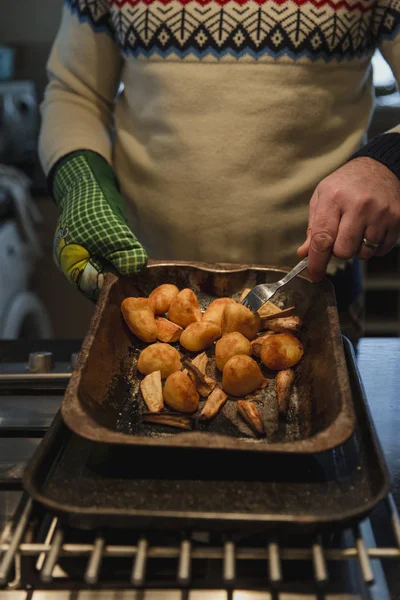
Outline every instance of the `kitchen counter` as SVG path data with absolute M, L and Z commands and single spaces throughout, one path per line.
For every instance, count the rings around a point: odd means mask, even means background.
M 393 481 L 393 493 L 397 506 L 400 508 L 400 367 L 400 339 L 377 339 L 369 338 L 361 341 L 358 351 L 358 362 L 370 408 Z M 31 397 L 10 398 L 0 397 L 0 470 L 4 473 L 8 468 L 20 475 L 23 465 L 39 442 L 39 437 L 33 436 L 21 440 L 16 437 L 6 437 L 1 428 L 13 418 L 17 421 L 26 418 L 26 423 L 47 427 L 58 408 L 61 400 L 61 394 Z M 30 595 L 23 591 L 1 591 L 0 596 L 4 600 L 51 599 L 69 600 L 73 597 L 77 599 L 123 598 L 135 600 L 215 600 L 226 600 L 230 597 L 234 600 L 302 600 L 306 598 L 353 600 L 361 598 L 358 594 L 338 595 L 318 593 L 311 596 L 300 594 L 282 594 L 272 595 L 268 592 L 235 592 L 233 596 L 221 591 L 203 591 L 191 592 L 186 595 L 173 591 L 134 592 L 133 590 L 121 592 L 108 592 L 88 591 L 75 595 L 68 591 L 37 591 Z M 384 562 L 385 573 L 390 593 L 386 588 L 381 567 L 374 564 L 376 583 L 364 597 L 376 600 L 400 600 L 400 564 L 398 560 Z M 378 545 L 393 546 L 393 541 L 385 510 L 381 507 L 373 512 L 371 519 Z M 2 522 L 11 515 L 15 508 L 21 492 L 15 491 L 0 493 L 0 517 Z M 19 343 L 13 343 L 14 351 L 6 350 L 6 345 L 0 341 L 0 362 L 7 360 L 15 360 L 15 350 Z M 27 356 L 29 351 L 27 343 L 21 342 L 21 356 Z M 62 360 L 67 360 L 70 353 L 80 346 L 75 347 L 73 343 Z M 36 343 L 30 350 L 40 349 Z

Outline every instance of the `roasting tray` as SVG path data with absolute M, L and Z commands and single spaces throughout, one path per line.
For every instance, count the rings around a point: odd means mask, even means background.
M 119 278 L 112 274 L 108 274 L 79 357 L 77 368 L 73 373 L 62 404 L 62 417 L 72 431 L 87 439 L 115 444 L 178 448 L 198 448 L 219 450 L 297 453 L 315 453 L 334 448 L 347 440 L 354 430 L 355 420 L 333 289 L 328 280 L 316 285 L 305 277 L 297 277 L 279 292 L 275 301 L 282 306 L 296 305 L 298 312 L 304 319 L 301 337 L 305 350 L 304 358 L 297 368 L 296 380 L 291 399 L 287 423 L 278 420 L 276 397 L 273 382 L 266 390 L 258 391 L 253 396 L 263 417 L 268 437 L 257 440 L 238 414 L 234 401 L 228 401 L 214 420 L 208 424 L 196 423 L 194 431 L 188 432 L 142 423 L 141 414 L 147 410 L 140 394 L 136 362 L 140 352 L 146 345 L 139 341 L 127 328 L 121 315 L 120 306 L 124 297 L 148 295 L 154 288 L 163 283 L 174 283 L 181 289 L 188 287 L 195 291 L 203 309 L 213 298 L 225 296 L 238 297 L 243 288 L 278 280 L 285 272 L 276 268 L 227 265 L 214 265 L 163 262 L 152 264 L 136 278 Z M 211 376 L 220 377 L 211 361 Z M 275 374 L 264 369 L 265 376 L 272 380 Z
M 345 339 L 346 354 L 357 421 L 354 435 L 343 445 L 331 451 L 314 455 L 287 455 L 280 453 L 266 457 L 261 453 L 250 454 L 242 452 L 188 449 L 183 452 L 177 448 L 131 447 L 89 441 L 72 433 L 58 415 L 27 466 L 23 479 L 25 490 L 37 501 L 72 527 L 85 528 L 105 527 L 179 529 L 203 529 L 230 532 L 243 535 L 256 532 L 274 531 L 307 533 L 355 524 L 367 515 L 389 491 L 389 475 L 372 422 L 350 343 Z

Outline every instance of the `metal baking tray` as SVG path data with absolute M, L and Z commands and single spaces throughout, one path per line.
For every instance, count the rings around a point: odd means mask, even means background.
M 316 285 L 305 277 L 297 277 L 280 291 L 275 301 L 283 306 L 295 305 L 304 320 L 301 336 L 305 349 L 304 357 L 297 368 L 296 382 L 291 399 L 288 423 L 279 422 L 274 385 L 253 394 L 254 398 L 262 400 L 258 405 L 268 434 L 265 439 L 255 439 L 248 427 L 237 413 L 235 401 L 229 401 L 210 424 L 196 424 L 195 431 L 185 432 L 142 422 L 141 414 L 147 410 L 140 393 L 136 363 L 140 352 L 146 345 L 139 341 L 125 325 L 119 308 L 124 297 L 147 295 L 161 283 L 174 283 L 181 289 L 189 287 L 196 293 L 203 308 L 214 298 L 225 296 L 237 298 L 243 289 L 260 283 L 278 280 L 285 273 L 277 268 L 176 263 L 155 263 L 134 278 L 119 278 L 114 275 L 108 275 L 80 355 L 77 370 L 73 373 L 62 404 L 62 415 L 66 424 L 76 433 L 88 439 L 116 444 L 183 448 L 223 449 L 265 452 L 312 453 L 328 450 L 343 443 L 354 430 L 354 414 L 333 288 L 328 280 Z M 211 359 L 210 375 L 220 378 Z M 272 379 L 276 374 L 264 369 L 265 376 Z
M 345 339 L 346 355 L 357 422 L 354 434 L 345 444 L 333 450 L 313 455 L 287 455 L 279 453 L 266 458 L 262 453 L 249 455 L 243 452 L 187 449 L 184 454 L 177 448 L 158 449 L 153 447 L 121 446 L 90 441 L 72 433 L 58 415 L 24 472 L 23 482 L 26 491 L 49 511 L 58 515 L 72 527 L 87 528 L 103 527 L 181 529 L 216 530 L 242 534 L 275 530 L 304 533 L 353 525 L 367 515 L 389 490 L 389 475 L 369 412 L 351 344 Z

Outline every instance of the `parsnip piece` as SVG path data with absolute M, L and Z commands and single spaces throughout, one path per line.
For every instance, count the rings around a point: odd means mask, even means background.
M 279 318 L 280 319 L 293 316 L 296 310 L 296 306 L 291 306 L 291 307 L 284 309 L 279 309 L 279 312 L 273 313 L 269 315 L 264 315 L 261 317 L 262 321 L 262 323 L 266 323 L 268 321 Z
M 162 379 L 167 378 L 172 373 L 176 371 L 180 371 L 182 368 L 179 352 L 174 348 L 168 344 L 162 343 L 157 343 L 149 346 L 140 353 L 137 365 L 138 369 L 142 374 L 147 375 L 155 371 L 160 371 Z
M 152 308 L 156 316 L 164 314 L 168 312 L 173 299 L 178 295 L 179 289 L 175 285 L 171 284 L 162 284 L 152 291 L 149 297 L 149 301 Z
M 228 360 L 223 369 L 222 386 L 223 390 L 228 394 L 235 397 L 243 397 L 259 388 L 264 387 L 270 383 L 264 377 L 257 363 L 250 357 L 246 355 L 239 355 L 233 357 Z
M 152 423 L 162 425 L 166 425 L 177 428 L 187 430 L 189 431 L 193 429 L 192 422 L 192 418 L 187 416 L 167 413 L 145 413 L 143 416 L 143 421 L 146 423 Z
M 241 400 L 237 400 L 237 409 L 239 413 L 246 422 L 251 428 L 256 435 L 261 437 L 265 435 L 265 431 L 263 423 L 259 412 L 253 403 L 249 401 Z
M 295 372 L 291 369 L 284 369 L 286 370 L 279 371 L 276 376 L 275 381 L 277 396 L 279 413 L 284 416 L 287 414 L 290 396 L 291 391 L 295 377 Z
M 239 298 L 238 303 L 241 303 L 251 290 L 251 288 L 244 288 Z
M 261 318 L 266 317 L 270 315 L 274 315 L 278 313 L 282 310 L 275 304 L 271 301 L 269 301 L 263 305 L 257 312 L 258 312 Z
M 191 413 L 197 410 L 199 402 L 199 395 L 194 384 L 188 375 L 182 372 L 178 371 L 170 374 L 165 383 L 164 390 L 164 399 L 170 408 L 179 412 L 187 413 Z
M 168 313 L 168 319 L 179 325 L 183 328 L 185 328 L 193 322 L 199 322 L 202 320 L 202 316 L 197 297 L 192 290 L 185 288 L 172 300 Z
M 147 298 L 140 298 L 130 297 L 124 299 L 121 305 L 121 309 L 123 317 L 128 327 L 139 339 L 147 343 L 155 342 L 157 338 L 157 326 L 155 320 L 153 311 Z
M 224 335 L 221 339 L 217 341 L 215 348 L 215 359 L 217 368 L 222 371 L 227 361 L 234 356 L 239 355 L 251 355 L 251 344 L 249 340 L 239 332 L 232 332 Z
M 161 411 L 164 407 L 163 392 L 162 393 L 161 371 L 154 371 L 143 379 L 140 384 L 140 389 L 144 400 L 148 408 L 151 413 L 157 413 Z
M 211 394 L 216 385 L 216 381 L 209 377 L 201 373 L 199 369 L 189 360 L 183 360 L 183 366 L 185 367 L 190 378 L 193 382 L 197 390 L 201 397 L 206 398 Z
M 292 333 L 294 334 L 299 332 L 301 325 L 301 321 L 300 317 L 296 316 L 290 316 L 292 317 L 281 318 L 277 318 L 272 320 L 268 320 L 262 321 L 263 328 L 278 333 Z
M 227 401 L 228 396 L 221 388 L 217 386 L 210 395 L 207 400 L 199 416 L 199 421 L 207 421 L 213 419 L 218 413 Z
M 303 347 L 299 339 L 289 333 L 281 333 L 266 338 L 263 343 L 260 355 L 261 361 L 264 365 L 273 370 L 283 370 L 294 366 L 300 361 L 303 355 L 304 351 Z
M 263 343 L 266 338 L 272 335 L 275 335 L 275 333 L 271 331 L 269 331 L 255 338 L 251 343 L 252 354 L 257 357 L 260 357 L 261 348 Z
M 225 307 L 222 319 L 222 334 L 234 332 L 238 332 L 245 336 L 247 339 L 251 340 L 255 338 L 261 326 L 261 319 L 258 313 L 254 313 L 243 305 L 235 303 L 236 304 L 227 304 Z
M 193 365 L 198 368 L 200 372 L 204 375 L 206 374 L 207 364 L 208 366 L 208 360 L 209 360 L 207 355 L 205 352 L 201 352 L 203 353 L 197 355 L 192 361 L 192 365 Z
M 179 341 L 181 334 L 183 330 L 180 326 L 172 322 L 165 318 L 161 317 L 156 317 L 157 333 L 157 337 L 159 341 L 167 343 L 171 343 Z
M 204 321 L 192 323 L 182 332 L 180 339 L 180 344 L 187 350 L 194 352 L 199 352 L 211 346 L 214 342 L 221 334 L 221 329 L 217 324 L 211 321 Z
M 221 329 L 222 323 L 222 318 L 225 307 L 228 304 L 234 304 L 235 302 L 230 298 L 218 298 L 212 301 L 206 310 L 203 315 L 203 321 L 211 321 L 217 324 Z

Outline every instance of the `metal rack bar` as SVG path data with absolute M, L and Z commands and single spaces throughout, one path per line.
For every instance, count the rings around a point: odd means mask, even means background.
M 100 534 L 96 539 L 89 559 L 86 571 L 84 577 L 85 582 L 89 584 L 94 584 L 98 581 L 100 568 L 104 550 L 105 542 L 104 538 Z
M 314 576 L 317 583 L 322 584 L 328 582 L 328 574 L 322 542 L 319 537 L 316 542 L 313 544 L 312 549 Z
M 50 583 L 52 580 L 53 571 L 58 559 L 62 545 L 63 540 L 64 536 L 64 532 L 59 525 L 57 527 L 54 534 L 53 540 L 46 558 L 43 568 L 41 572 L 41 578 L 44 583 Z
M 142 537 L 139 541 L 137 546 L 137 550 L 131 577 L 131 583 L 136 586 L 141 586 L 144 582 L 147 559 L 148 542 L 146 538 Z
M 20 517 L 17 523 L 9 545 L 0 563 L 0 585 L 4 585 L 6 583 L 9 571 L 14 560 L 15 555 L 18 550 L 20 543 L 28 523 L 31 513 L 33 505 L 32 499 L 28 499 Z
M 282 579 L 282 574 L 280 552 L 279 546 L 276 542 L 272 542 L 268 544 L 269 566 L 269 578 L 271 583 L 275 584 L 279 583 Z
M 187 585 L 190 581 L 191 569 L 191 542 L 185 539 L 181 542 L 179 560 L 178 573 L 177 578 L 179 583 L 183 585 Z
M 231 582 L 235 580 L 236 574 L 236 569 L 235 546 L 232 541 L 226 541 L 224 545 L 224 557 L 223 574 L 223 578 L 225 582 Z
M 368 584 L 372 584 L 374 581 L 374 576 L 372 568 L 364 540 L 361 531 L 359 527 L 357 527 L 354 532 L 356 543 L 357 553 L 358 551 L 359 564 L 364 581 Z

